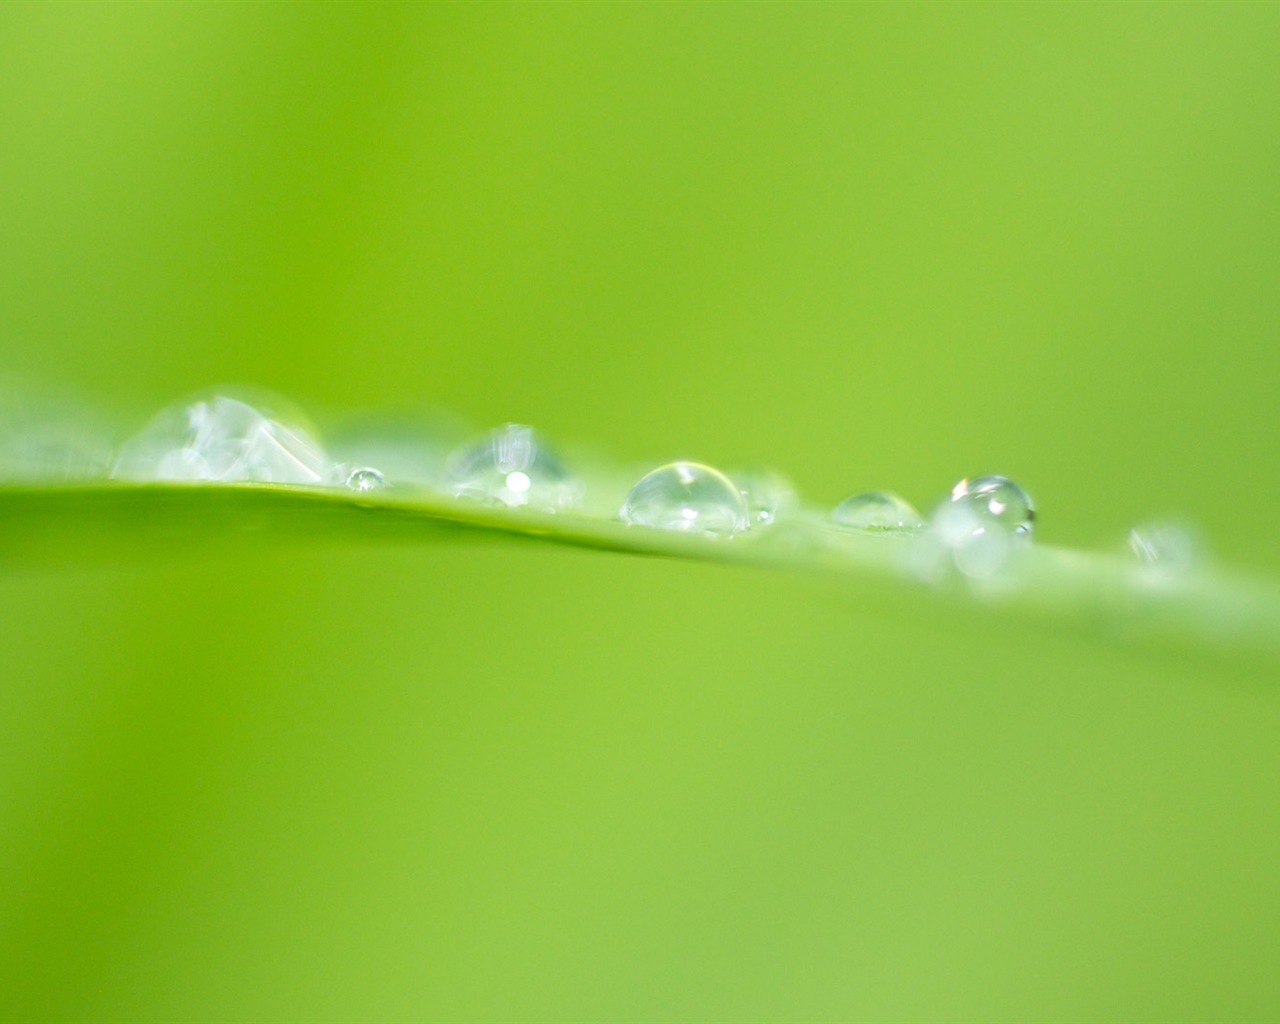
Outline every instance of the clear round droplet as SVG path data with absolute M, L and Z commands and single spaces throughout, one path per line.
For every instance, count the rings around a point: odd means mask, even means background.
M 350 489 L 359 492 L 377 491 L 385 489 L 388 485 L 382 473 L 375 469 L 369 468 L 357 468 L 348 475 L 345 481 L 345 486 Z
M 924 521 L 914 507 L 898 495 L 883 491 L 869 491 L 850 496 L 836 506 L 831 515 L 834 522 L 845 527 L 866 531 L 913 531 L 924 527 Z
M 582 489 L 580 481 L 565 468 L 559 457 L 531 427 L 517 424 L 507 424 L 456 449 L 449 458 L 449 473 L 452 483 L 452 492 L 459 497 L 512 507 L 526 506 L 549 513 L 575 507 L 581 503 Z
M 220 393 L 194 397 L 163 410 L 139 433 L 124 443 L 118 455 L 112 475 L 124 479 L 150 481 L 266 482 L 296 484 L 323 484 L 333 482 L 335 469 L 319 443 L 297 419 L 285 419 L 262 406 Z
M 631 489 L 620 510 L 619 517 L 629 524 L 682 532 L 730 535 L 747 528 L 749 520 L 748 506 L 739 488 L 723 473 L 709 466 L 695 462 L 679 461 L 659 467 L 646 475 Z
M 1007 477 L 992 475 L 977 478 L 973 480 L 961 479 L 952 490 L 950 502 L 953 507 L 962 507 L 971 512 L 976 524 L 975 529 L 984 533 L 999 531 L 1009 536 L 1030 538 L 1034 530 L 1035 512 L 1033 501 L 1024 489 Z

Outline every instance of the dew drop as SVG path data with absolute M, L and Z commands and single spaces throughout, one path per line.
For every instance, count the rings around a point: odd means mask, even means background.
M 990 581 L 1002 573 L 1015 548 L 1025 547 L 1015 541 L 1015 536 L 1001 528 L 992 528 L 969 503 L 943 502 L 930 519 L 928 530 L 922 533 L 913 554 L 913 564 L 918 574 L 933 582 L 942 582 L 955 574 L 974 582 Z
M 337 463 L 350 468 L 375 465 L 389 486 L 424 487 L 434 489 L 448 489 L 446 463 L 449 453 L 468 437 L 470 431 L 452 415 L 427 408 L 387 413 L 365 411 L 337 419 L 325 432 L 327 449 Z
M 1007 477 L 992 475 L 980 477 L 974 480 L 962 479 L 953 488 L 950 501 L 952 507 L 961 507 L 971 512 L 975 522 L 975 529 L 986 533 L 1001 531 L 1007 535 L 1030 538 L 1034 530 L 1035 510 L 1032 500 L 1025 490 Z M 953 524 L 961 522 L 960 517 L 953 517 Z
M 924 527 L 924 521 L 914 507 L 896 494 L 883 491 L 870 491 L 850 496 L 840 503 L 831 514 L 833 521 L 843 526 L 864 531 L 913 531 Z
M 746 503 L 749 525 L 755 529 L 772 525 L 796 507 L 797 499 L 794 487 L 788 479 L 776 471 L 767 469 L 751 469 L 732 472 L 732 478 L 737 484 Z
M 100 416 L 77 396 L 24 378 L 6 376 L 0 379 L 0 480 L 25 483 L 102 480 L 109 476 L 113 451 L 111 435 Z
M 449 459 L 448 471 L 452 482 L 452 492 L 459 497 L 512 507 L 526 506 L 548 512 L 577 507 L 581 502 L 583 489 L 579 480 L 568 472 L 557 455 L 530 426 L 507 424 L 455 449 Z
M 1155 522 L 1137 525 L 1128 532 L 1128 546 L 1134 556 L 1142 565 L 1163 576 L 1181 575 L 1193 568 L 1199 558 L 1198 543 L 1192 531 L 1176 524 L 1164 522 Z
M 679 461 L 656 468 L 645 476 L 631 489 L 619 512 L 619 518 L 630 524 L 674 531 L 729 535 L 747 528 L 749 520 L 747 503 L 738 487 L 724 474 L 709 466 L 695 462 Z
M 1028 494 L 1012 480 L 1002 476 L 984 476 L 973 480 L 963 479 L 953 487 L 950 499 L 942 503 L 932 515 L 926 537 L 916 554 L 917 568 L 928 578 L 940 580 L 953 571 L 976 583 L 991 585 L 999 578 L 1009 582 L 1007 568 L 1024 542 L 1030 540 L 1034 526 L 1034 506 Z
M 345 487 L 358 492 L 383 491 L 388 485 L 382 473 L 375 469 L 369 468 L 357 468 L 348 475 L 345 481 Z
M 145 428 L 122 446 L 112 475 L 131 480 L 242 482 L 248 481 L 299 484 L 331 483 L 335 470 L 317 440 L 296 420 L 286 420 L 255 404 L 222 393 L 200 396 L 171 406 L 156 415 Z

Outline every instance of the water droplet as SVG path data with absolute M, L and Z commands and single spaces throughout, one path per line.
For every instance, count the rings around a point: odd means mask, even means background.
M 109 476 L 113 447 L 110 432 L 97 414 L 76 395 L 25 378 L 6 376 L 0 379 L 0 479 L 25 483 L 104 479 Z
M 890 492 L 870 491 L 849 496 L 832 511 L 832 519 L 840 525 L 864 531 L 910 531 L 923 528 L 924 521 L 914 507 L 900 497 Z
M 248 481 L 300 484 L 330 483 L 335 469 L 318 442 L 296 419 L 287 421 L 263 408 L 260 400 L 253 404 L 221 393 L 191 399 L 162 410 L 141 432 L 122 445 L 113 475 L 134 480 L 239 482 Z
M 348 475 L 345 482 L 347 488 L 360 492 L 366 492 L 382 490 L 388 486 L 383 474 L 373 468 L 357 468 Z
M 1192 531 L 1176 524 L 1164 522 L 1140 524 L 1129 531 L 1128 544 L 1133 555 L 1146 567 L 1164 576 L 1180 575 L 1193 568 L 1199 557 L 1199 545 Z
M 972 513 L 976 524 L 975 529 L 987 533 L 997 529 L 1010 536 L 1030 537 L 1034 529 L 1035 511 L 1032 499 L 1017 483 L 1003 476 L 992 475 L 980 477 L 972 481 L 963 479 L 956 484 L 951 495 L 952 507 L 964 507 Z M 961 521 L 953 516 L 953 525 Z
M 445 413 L 429 409 L 417 409 L 395 413 L 362 412 L 337 419 L 325 432 L 327 449 L 337 463 L 350 467 L 375 466 L 389 484 L 448 489 L 446 463 L 449 453 L 468 437 L 470 431 L 454 418 Z
M 797 499 L 794 487 L 788 479 L 776 471 L 765 469 L 753 469 L 731 473 L 732 478 L 738 485 L 747 506 L 749 524 L 753 527 L 763 527 L 771 525 L 795 507 Z
M 1034 506 L 1028 494 L 1010 479 L 1000 476 L 984 476 L 971 481 L 965 479 L 956 484 L 949 500 L 942 503 L 934 512 L 926 535 L 915 556 L 917 567 L 925 577 L 940 581 L 953 571 L 973 582 L 993 585 L 999 578 L 1010 584 L 1006 570 L 1024 541 L 1030 540 L 1034 524 Z
M 555 453 L 531 427 L 515 424 L 507 424 L 456 449 L 449 459 L 449 473 L 453 482 L 452 489 L 456 496 L 512 507 L 525 506 L 548 512 L 575 507 L 581 503 L 582 489 L 580 482 L 569 473 Z
M 946 502 L 934 513 L 927 530 L 921 533 L 912 552 L 911 563 L 918 575 L 932 582 L 942 583 L 956 574 L 972 582 L 981 583 L 993 580 L 1003 572 L 1015 549 L 1026 546 L 1015 542 L 1015 536 L 1000 529 L 992 529 L 971 506 L 963 503 Z
M 659 467 L 645 476 L 631 489 L 619 513 L 621 519 L 630 524 L 677 531 L 729 535 L 746 528 L 749 520 L 747 503 L 738 487 L 725 475 L 712 467 L 695 462 L 679 461 Z

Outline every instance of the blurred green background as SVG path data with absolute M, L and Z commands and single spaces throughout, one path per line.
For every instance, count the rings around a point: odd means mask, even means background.
M 964 474 L 1006 472 L 1037 496 L 1044 542 L 1114 548 L 1139 518 L 1186 515 L 1222 561 L 1276 576 L 1280 354 L 1280 5 L 292 4 L 0 6 L 0 369 L 75 387 L 132 426 L 180 394 L 226 380 L 268 385 L 312 408 L 442 406 L 482 425 L 517 419 L 625 462 L 680 456 L 781 468 L 812 501 L 888 486 L 927 506 Z M 1280 1010 L 1275 667 L 1141 653 L 1097 637 L 897 601 L 776 573 L 509 545 L 450 547 L 306 543 L 195 551 L 184 559 L 0 572 L 0 1017 L 7 1020 L 694 1019 L 1274 1019 Z

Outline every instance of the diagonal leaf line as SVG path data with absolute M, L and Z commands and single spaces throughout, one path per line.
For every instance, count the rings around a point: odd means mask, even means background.
M 1274 582 L 1212 567 L 1180 577 L 1163 577 L 1118 556 L 1035 544 L 1020 552 L 1016 572 L 988 581 L 971 581 L 936 565 L 923 574 L 918 563 L 919 540 L 833 529 L 816 511 L 729 539 L 652 530 L 579 513 L 546 514 L 468 502 L 426 491 L 384 491 L 371 494 L 276 484 L 168 484 L 96 483 L 89 485 L 0 487 L 0 573 L 32 568 L 127 562 L 203 553 L 229 543 L 288 544 L 477 541 L 531 542 L 620 554 L 750 566 L 820 575 L 867 589 L 882 600 L 919 601 L 922 594 L 955 607 L 1071 625 L 1121 643 L 1149 643 L 1280 664 L 1280 589 Z

